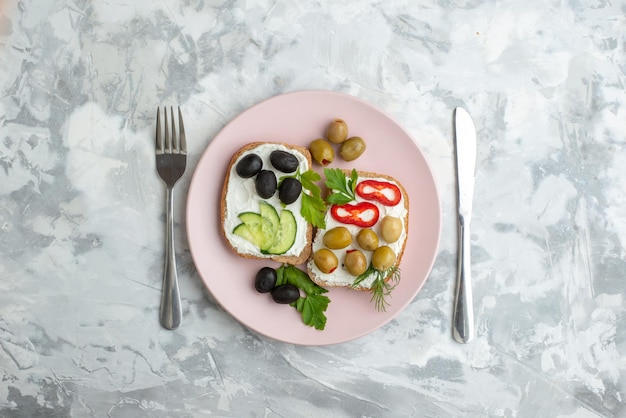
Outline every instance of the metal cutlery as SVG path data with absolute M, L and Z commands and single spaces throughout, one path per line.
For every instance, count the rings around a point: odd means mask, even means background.
M 161 127 L 160 108 L 157 108 L 156 127 L 156 170 L 166 186 L 166 240 L 163 284 L 160 309 L 160 323 L 164 328 L 172 330 L 177 328 L 181 324 L 182 313 L 175 255 L 173 210 L 173 190 L 176 183 L 182 176 L 186 167 L 187 151 L 185 134 L 180 106 L 178 109 L 178 118 L 179 132 L 177 136 L 173 106 L 170 109 L 170 116 L 168 121 L 167 106 L 163 108 L 164 132 Z
M 470 231 L 477 148 L 475 127 L 469 114 L 463 108 L 456 108 L 454 118 L 457 194 L 458 256 L 457 274 L 453 318 L 453 338 L 460 343 L 467 343 L 474 337 L 473 301 L 471 280 Z

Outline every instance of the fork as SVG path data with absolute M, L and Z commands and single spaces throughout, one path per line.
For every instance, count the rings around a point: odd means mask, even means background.
M 186 167 L 187 151 L 185 134 L 180 106 L 178 109 L 179 137 L 176 132 L 174 113 L 173 107 L 170 107 L 170 122 L 168 123 L 167 106 L 163 108 L 164 123 L 164 136 L 161 127 L 160 108 L 157 108 L 156 127 L 156 170 L 166 186 L 166 239 L 164 271 L 160 310 L 160 323 L 164 328 L 172 330 L 179 326 L 182 318 L 182 313 L 175 255 L 173 209 L 173 190 L 176 183 L 182 176 Z M 171 124 L 171 136 L 169 128 Z

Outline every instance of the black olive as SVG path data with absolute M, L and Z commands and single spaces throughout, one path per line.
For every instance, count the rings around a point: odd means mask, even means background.
M 295 286 L 291 284 L 284 284 L 274 288 L 271 292 L 272 298 L 276 303 L 285 304 L 289 304 L 295 302 L 300 296 L 299 289 Z
M 281 183 L 279 190 L 279 197 L 282 202 L 287 205 L 292 203 L 296 201 L 300 194 L 302 189 L 302 184 L 298 179 L 289 177 L 284 179 Z
M 270 161 L 273 166 L 277 169 L 283 172 L 287 173 L 291 173 L 296 171 L 299 165 L 299 161 L 294 155 L 289 152 L 280 150 L 274 150 L 270 155 Z
M 255 187 L 257 192 L 259 196 L 265 199 L 269 198 L 274 195 L 277 188 L 277 180 L 275 175 L 272 171 L 268 170 L 261 170 L 258 174 L 255 180 Z
M 254 154 L 248 154 L 239 161 L 236 166 L 236 172 L 240 177 L 245 178 L 249 178 L 254 176 L 260 172 L 263 164 L 261 159 L 258 155 Z
M 267 267 L 262 267 L 257 273 L 255 279 L 255 288 L 258 292 L 263 293 L 267 293 L 271 291 L 275 286 L 277 280 L 277 276 L 276 272 L 273 268 Z

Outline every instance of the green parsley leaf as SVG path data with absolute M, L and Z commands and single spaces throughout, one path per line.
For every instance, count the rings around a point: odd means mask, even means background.
M 278 268 L 277 270 L 276 268 L 277 278 L 275 286 L 279 286 L 287 283 L 287 280 L 284 274 L 284 269 L 282 268 Z
M 285 278 L 286 282 L 291 284 L 303 290 L 308 295 L 316 295 L 326 293 L 326 289 L 321 287 L 311 280 L 307 273 L 292 265 L 283 265 L 277 269 L 277 276 Z
M 358 174 L 356 170 L 354 168 L 351 172 L 351 175 L 349 180 L 348 181 L 348 186 L 352 193 L 353 195 L 355 192 L 355 191 L 357 184 L 358 178 Z
M 329 298 L 322 294 L 328 291 L 314 283 L 309 277 L 307 273 L 294 266 L 288 265 L 283 265 L 277 269 L 277 275 L 283 282 L 289 283 L 304 291 L 307 297 L 301 297 L 295 302 L 290 305 L 302 314 L 303 323 L 319 330 L 323 330 L 326 323 L 326 319 L 325 312 L 330 302 Z
M 355 193 L 356 183 L 358 179 L 358 175 L 355 169 L 353 169 L 349 180 L 346 177 L 345 173 L 340 169 L 333 169 L 325 168 L 324 173 L 326 177 L 325 185 L 333 192 L 327 196 L 327 202 L 331 204 L 345 204 L 355 199 L 356 197 Z
M 319 228 L 325 228 L 325 222 L 324 217 L 326 210 L 326 205 L 324 201 L 321 197 L 321 191 L 315 182 L 320 180 L 321 176 L 316 172 L 312 170 L 307 171 L 297 175 L 303 187 L 302 198 L 301 214 L 305 219 L 309 223 L 313 226 Z
M 324 201 L 320 198 L 316 198 L 306 193 L 302 193 L 302 204 L 300 213 L 305 219 L 309 223 L 313 226 L 318 228 L 325 229 L 326 226 L 325 221 L 325 216 L 326 206 Z
M 301 312 L 302 314 L 303 321 L 306 325 L 314 327 L 315 329 L 322 330 L 325 328 L 326 321 L 327 319 L 324 313 L 326 310 L 331 299 L 324 295 L 309 295 L 305 298 L 300 298 L 303 299 Z
M 322 178 L 318 173 L 312 170 L 308 170 L 300 175 L 300 180 L 303 188 L 311 192 L 311 195 L 315 198 L 320 198 L 321 194 L 320 188 L 314 183 L 318 181 Z

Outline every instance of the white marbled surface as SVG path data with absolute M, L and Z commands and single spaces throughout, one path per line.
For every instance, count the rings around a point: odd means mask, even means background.
M 626 3 L 622 1 L 357 0 L 348 2 L 243 0 L 177 1 L 3 0 L 0 11 L 0 417 L 196 417 L 210 415 L 228 417 L 621 417 L 626 416 L 626 180 Z M 221 309 L 203 287 L 189 255 L 184 228 L 184 199 L 194 167 L 211 138 L 228 122 L 251 105 L 280 93 L 306 89 L 336 90 L 360 97 L 389 113 L 417 138 L 435 173 L 442 200 L 443 224 L 441 245 L 433 271 L 423 290 L 395 320 L 372 334 L 342 345 L 322 347 L 293 346 L 269 340 L 248 330 Z M 451 339 L 451 316 L 456 254 L 451 111 L 461 104 L 474 116 L 480 138 L 472 242 L 477 339 L 463 346 Z M 153 136 L 155 108 L 166 103 L 184 107 L 190 150 L 189 168 L 177 190 L 177 238 L 184 313 L 183 327 L 171 333 L 158 324 L 164 222 L 163 186 L 154 171 Z

